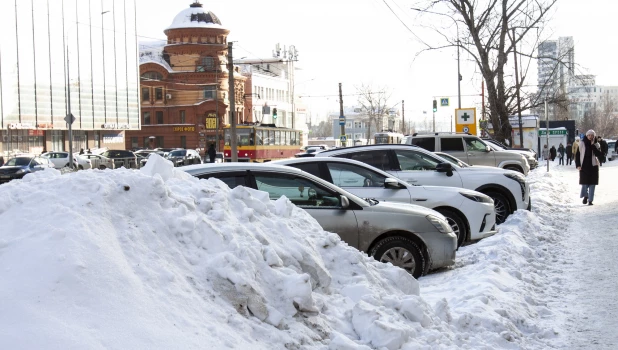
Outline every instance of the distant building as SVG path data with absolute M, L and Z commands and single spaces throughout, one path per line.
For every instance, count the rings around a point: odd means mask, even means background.
M 546 98 L 550 101 L 561 95 L 565 97 L 568 92 L 568 88 L 573 81 L 574 75 L 574 46 L 573 37 L 561 37 L 557 40 L 548 40 L 540 43 L 538 49 L 538 65 L 537 84 L 539 95 L 541 101 Z M 559 112 L 556 106 L 551 103 L 548 107 L 549 118 L 556 119 Z M 544 111 L 543 107 L 536 110 L 539 115 L 543 115 Z
M 615 112 L 618 107 L 618 86 L 601 86 L 596 84 L 594 75 L 587 75 L 583 76 L 578 76 L 573 80 L 577 83 L 570 86 L 568 90 L 568 96 L 570 103 L 570 118 L 577 121 L 581 121 L 587 115 L 594 112 L 598 109 L 603 109 L 607 106 Z
M 223 125 L 231 123 L 230 117 L 228 53 L 227 38 L 230 31 L 223 26 L 215 14 L 206 10 L 197 1 L 175 16 L 170 26 L 163 30 L 167 37 L 167 42 L 163 44 L 147 43 L 140 45 L 140 61 L 139 70 L 140 76 L 141 130 L 127 132 L 126 149 L 141 148 L 174 147 L 198 149 L 202 155 L 209 144 L 214 143 L 219 150 L 223 150 Z M 235 107 L 236 122 L 240 123 L 245 119 L 243 103 L 245 80 L 236 67 L 234 71 Z
M 369 116 L 361 107 L 345 107 L 344 114 L 346 119 L 345 132 L 349 139 L 366 142 L 368 132 L 370 132 L 369 139 L 371 140 L 374 133 L 384 131 L 390 131 L 401 132 L 401 121 L 399 118 L 399 111 L 393 108 L 389 109 L 388 113 L 377 119 L 377 126 L 373 123 L 369 126 Z M 329 117 L 331 121 L 333 129 L 333 137 L 338 140 L 341 135 L 341 127 L 339 123 L 339 113 L 331 113 Z
M 40 2 L 22 1 L 4 3 L 0 16 L 1 33 L 0 46 L 0 152 L 22 152 L 38 154 L 44 151 L 64 151 L 69 149 L 68 125 L 64 119 L 70 111 L 75 120 L 72 126 L 73 150 L 104 147 L 120 149 L 125 148 L 125 131 L 139 129 L 138 76 L 138 66 L 134 1 L 121 2 L 109 0 L 87 2 L 73 1 L 55 2 L 46 6 Z

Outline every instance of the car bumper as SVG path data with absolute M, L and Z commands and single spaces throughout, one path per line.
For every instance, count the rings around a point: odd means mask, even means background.
M 446 234 L 433 232 L 422 236 L 426 243 L 429 257 L 428 271 L 444 267 L 451 266 L 455 264 L 457 245 L 457 236 L 452 232 Z
M 468 210 L 474 206 L 470 205 L 464 205 L 462 211 L 467 217 L 469 221 L 470 231 L 470 240 L 475 241 L 493 235 L 498 231 L 495 230 L 496 218 L 495 208 L 493 203 L 474 203 L 476 208 L 477 205 L 483 209 L 480 213 L 477 207 L 474 211 Z

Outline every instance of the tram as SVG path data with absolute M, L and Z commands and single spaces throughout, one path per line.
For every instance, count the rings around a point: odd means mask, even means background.
M 301 144 L 302 131 L 282 127 L 278 127 L 274 124 L 238 124 L 236 128 L 238 159 L 239 162 L 266 162 L 278 159 L 292 158 L 297 153 Z M 231 127 L 227 124 L 224 128 L 224 158 L 226 162 L 231 161 Z
M 377 144 L 399 144 L 403 141 L 404 135 L 400 133 L 390 132 L 378 132 L 374 134 L 374 143 Z

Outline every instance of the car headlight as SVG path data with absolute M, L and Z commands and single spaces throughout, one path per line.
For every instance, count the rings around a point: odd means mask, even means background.
M 490 197 L 485 195 L 479 194 L 475 194 L 464 192 L 459 192 L 461 195 L 473 201 L 481 203 L 492 203 L 493 201 Z
M 504 176 L 505 176 L 520 183 L 525 183 L 525 178 L 523 174 L 516 172 L 512 172 L 514 173 L 508 172 L 510 173 L 505 173 Z
M 25 173 L 25 170 L 24 169 L 20 169 L 18 170 L 17 170 L 15 174 L 20 175 Z
M 446 220 L 441 219 L 433 215 L 427 215 L 426 217 L 427 219 L 439 232 L 444 233 L 448 233 L 452 232 L 452 228 L 451 227 L 446 221 Z

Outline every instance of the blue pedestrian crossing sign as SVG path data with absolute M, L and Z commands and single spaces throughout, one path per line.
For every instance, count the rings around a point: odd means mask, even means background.
M 443 107 L 448 107 L 449 105 L 449 98 L 440 98 L 440 106 Z
M 340 142 L 344 143 L 347 142 L 347 135 L 340 135 Z

